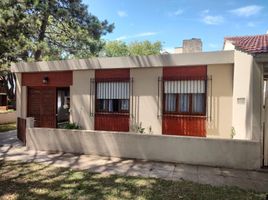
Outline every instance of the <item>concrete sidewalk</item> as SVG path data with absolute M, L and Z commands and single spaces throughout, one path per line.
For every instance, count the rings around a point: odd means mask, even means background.
M 133 176 L 152 177 L 176 181 L 179 180 L 186 180 L 204 184 L 209 184 L 215 186 L 236 186 L 245 189 L 250 189 L 263 192 L 268 192 L 268 173 L 266 172 L 230 169 L 191 165 L 170 163 L 145 161 L 132 159 L 125 159 L 88 155 L 77 155 L 66 153 L 54 153 L 54 154 L 46 152 L 27 150 L 16 138 L 16 131 L 11 132 L 0 133 L 0 160 L 17 160 L 29 162 L 35 162 L 39 163 L 50 164 L 61 167 L 69 167 L 75 169 L 88 170 L 92 172 Z

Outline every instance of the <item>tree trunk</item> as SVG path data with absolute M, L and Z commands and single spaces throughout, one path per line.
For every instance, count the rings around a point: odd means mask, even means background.
M 49 7 L 45 12 L 42 20 L 40 29 L 38 39 L 38 43 L 39 43 L 43 42 L 45 38 L 45 34 L 48 23 L 49 13 Z M 39 47 L 36 51 L 34 55 L 35 61 L 40 61 L 41 59 L 42 51 L 43 50 Z

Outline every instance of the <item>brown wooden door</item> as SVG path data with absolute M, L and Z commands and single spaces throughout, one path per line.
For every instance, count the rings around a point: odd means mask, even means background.
M 56 88 L 49 88 L 51 89 L 47 89 L 41 90 L 41 109 L 41 127 L 56 128 Z
M 29 88 L 28 93 L 28 117 L 34 117 L 35 119 L 35 126 L 38 127 L 56 128 L 56 88 Z

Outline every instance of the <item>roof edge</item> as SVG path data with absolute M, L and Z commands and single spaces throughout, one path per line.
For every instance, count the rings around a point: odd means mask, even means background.
M 234 63 L 234 51 L 233 50 L 229 51 L 202 52 L 193 53 L 171 54 L 156 55 L 146 56 L 119 57 L 109 57 L 82 59 L 63 60 L 53 61 L 29 62 L 20 62 L 12 65 L 11 70 L 18 73 L 25 72 L 53 71 L 79 70 L 100 69 L 127 68 L 135 68 L 154 67 L 177 66 L 197 65 L 218 64 L 227 64 Z

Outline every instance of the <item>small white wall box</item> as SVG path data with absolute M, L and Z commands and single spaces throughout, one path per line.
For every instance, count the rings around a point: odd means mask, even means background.
M 244 97 L 239 97 L 241 98 L 237 98 L 237 103 L 240 104 L 245 104 L 246 100 L 246 98 Z

